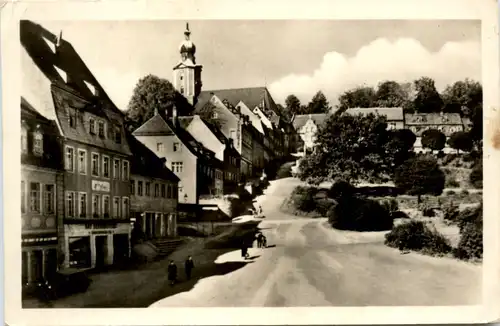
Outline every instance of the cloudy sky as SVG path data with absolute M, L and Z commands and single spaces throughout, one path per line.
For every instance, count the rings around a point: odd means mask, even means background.
M 248 21 L 190 21 L 191 38 L 197 47 L 197 62 L 203 65 L 203 90 L 267 85 L 276 101 L 282 103 L 287 95 L 294 93 L 304 102 L 308 102 L 316 91 L 322 90 L 331 102 L 335 103 L 338 95 L 351 87 L 364 84 L 375 85 L 384 80 L 410 81 L 424 75 L 434 78 L 439 89 L 450 83 L 466 78 L 481 80 L 480 21 L 436 21 L 383 20 L 305 21 L 286 20 Z M 183 36 L 186 21 L 91 21 L 52 22 L 36 21 L 55 34 L 62 30 L 64 39 L 72 43 L 90 69 L 119 108 L 125 109 L 137 80 L 149 73 L 171 80 L 172 67 L 178 63 L 180 57 L 178 49 Z

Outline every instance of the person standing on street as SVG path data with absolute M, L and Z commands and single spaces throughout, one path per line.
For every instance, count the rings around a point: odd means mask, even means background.
M 194 267 L 194 263 L 191 256 L 188 256 L 187 260 L 185 262 L 185 271 L 187 280 L 190 280 L 191 278 L 191 274 L 192 270 Z
M 172 286 L 176 283 L 177 277 L 177 267 L 172 259 L 168 267 L 168 279 L 170 282 L 171 286 Z

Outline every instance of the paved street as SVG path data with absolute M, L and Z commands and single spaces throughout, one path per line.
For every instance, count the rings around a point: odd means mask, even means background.
M 219 306 L 257 306 L 261 307 L 306 306 L 445 305 L 461 305 L 478 303 L 480 299 L 481 268 L 472 264 L 445 258 L 434 258 L 413 253 L 402 255 L 397 251 L 383 245 L 383 233 L 360 234 L 355 232 L 343 232 L 330 229 L 324 219 L 305 219 L 285 215 L 277 211 L 278 202 L 288 187 L 271 185 L 265 201 L 261 202 L 267 218 L 261 225 L 271 248 L 250 250 L 253 262 L 229 274 L 202 279 L 190 291 L 171 296 L 157 302 L 152 306 Z M 217 263 L 242 261 L 239 251 L 233 251 L 218 257 Z

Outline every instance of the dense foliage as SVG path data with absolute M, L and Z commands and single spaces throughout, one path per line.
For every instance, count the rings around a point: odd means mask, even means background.
M 483 254 L 483 207 L 481 204 L 479 207 L 465 210 L 459 214 L 458 220 L 460 232 L 460 238 L 459 243 L 455 252 L 455 257 L 462 259 L 473 259 L 482 258 Z
M 449 140 L 448 142 L 451 148 L 456 149 L 458 153 L 460 150 L 468 152 L 472 150 L 473 146 L 473 142 L 471 137 L 470 137 L 469 133 L 463 132 L 456 132 L 451 135 Z
M 440 195 L 444 187 L 445 181 L 445 174 L 441 170 L 435 159 L 429 156 L 421 156 L 409 160 L 396 169 L 394 181 L 396 185 L 410 195 L 417 195 L 420 203 L 420 196 L 425 194 Z
M 422 133 L 422 137 L 421 141 L 422 145 L 424 148 L 428 148 L 434 151 L 436 150 L 438 151 L 442 150 L 445 146 L 446 142 L 446 137 L 443 133 L 438 130 L 434 129 L 428 129 Z
M 469 180 L 472 186 L 476 188 L 482 188 L 483 186 L 483 167 L 482 162 L 479 162 L 479 163 L 475 165 L 471 171 L 470 175 Z

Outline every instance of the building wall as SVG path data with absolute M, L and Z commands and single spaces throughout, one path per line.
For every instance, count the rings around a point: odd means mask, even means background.
M 240 154 L 242 149 L 241 144 L 241 128 L 238 117 L 228 109 L 224 105 L 218 98 L 214 96 L 211 101 L 214 106 L 213 110 L 217 114 L 217 118 L 221 126 L 220 131 L 228 138 L 232 138 L 234 141 L 234 146 Z
M 173 171 L 180 180 L 181 180 L 178 185 L 178 194 L 179 202 L 186 203 L 197 203 L 199 195 L 197 191 L 197 159 L 195 155 L 191 153 L 187 147 L 174 135 L 170 136 L 137 136 L 136 138 L 157 155 L 158 157 L 167 159 L 166 166 Z M 182 171 L 172 168 L 172 162 L 182 162 Z M 174 151 L 174 143 L 180 144 L 180 150 Z M 163 144 L 163 148 L 157 148 L 159 143 Z
M 197 114 L 193 119 L 189 125 L 186 130 L 198 141 L 203 144 L 203 146 L 215 153 L 215 157 L 221 161 L 225 160 L 224 159 L 224 154 L 225 144 L 222 144 L 219 140 L 211 131 L 200 118 Z

